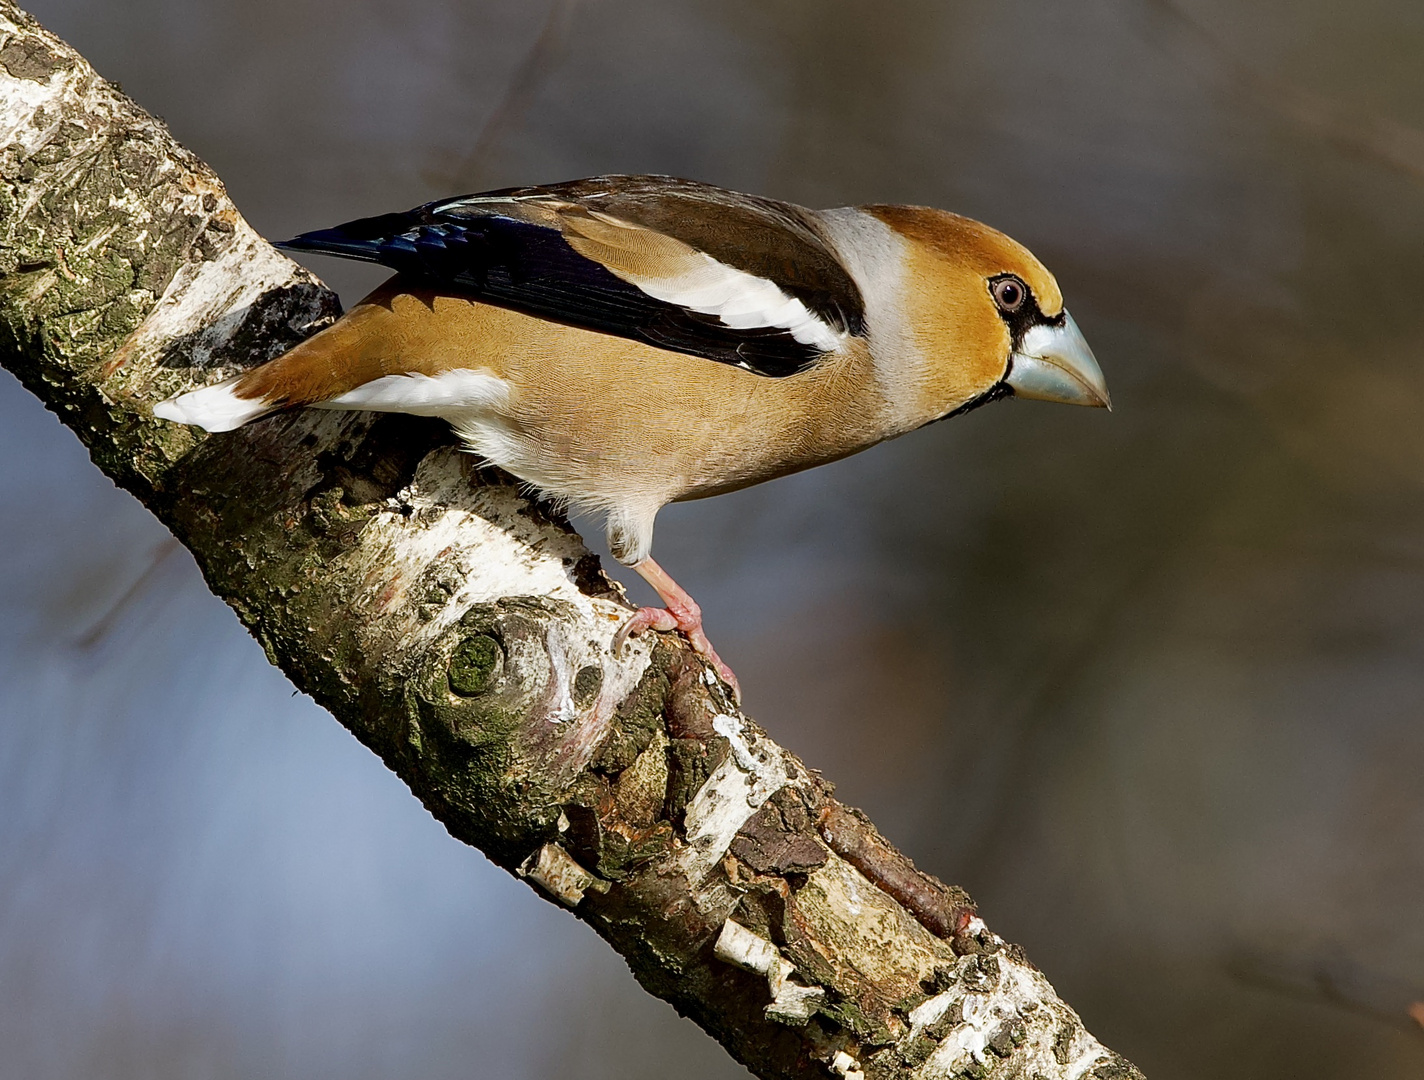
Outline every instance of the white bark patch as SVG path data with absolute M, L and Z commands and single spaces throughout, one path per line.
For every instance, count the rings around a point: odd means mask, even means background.
M 0 146 L 26 156 L 48 140 L 63 120 L 59 107 L 64 103 L 81 101 L 89 97 L 96 78 L 91 68 L 83 62 L 55 70 L 44 80 L 14 77 L 0 70 Z M 33 39 L 33 35 L 0 12 L 0 48 L 16 37 Z
M 971 993 L 963 996 L 961 1003 L 962 1022 L 952 1029 L 926 1064 L 924 1075 L 928 1077 L 952 1077 L 972 1063 L 984 1064 L 989 1039 L 1002 1018 L 1012 1015 L 1012 1009 L 1006 1012 L 984 995 Z
M 805 1025 L 825 998 L 825 989 L 817 986 L 809 986 L 787 979 L 772 1001 L 764 1010 L 764 1015 L 769 1019 L 788 1026 L 800 1026 Z
M 741 720 L 724 714 L 713 719 L 713 729 L 731 743 L 731 754 L 713 773 L 687 806 L 685 817 L 686 846 L 681 857 L 681 867 L 694 885 L 700 884 L 725 855 L 737 833 L 752 815 L 777 791 L 792 779 L 784 751 L 766 738 L 747 739 Z
M 550 895 L 569 908 L 575 908 L 588 890 L 602 885 L 602 891 L 606 891 L 608 886 L 582 867 L 558 844 L 549 843 L 543 846 L 519 867 L 518 873 L 532 881 Z
M 362 589 L 351 601 L 358 613 L 412 617 L 423 597 L 411 604 L 410 590 L 418 585 L 431 585 L 430 572 L 436 568 L 449 593 L 436 608 L 421 611 L 422 622 L 408 629 L 429 641 L 445 633 L 474 605 L 513 596 L 542 596 L 565 602 L 606 623 L 608 642 L 628 612 L 614 604 L 593 602 L 576 588 L 569 569 L 586 552 L 575 536 L 555 535 L 528 518 L 526 501 L 511 487 L 474 487 L 461 467 L 458 450 L 445 450 L 430 455 L 419 465 L 412 483 L 366 525 L 359 548 L 343 557 L 363 564 Z
M 714 947 L 714 953 L 718 958 L 743 970 L 764 976 L 769 980 L 778 983 L 795 971 L 794 965 L 784 958 L 773 943 L 730 919 L 724 923 Z
M 1112 1055 L 1084 1029 L 1078 1016 L 1056 996 L 1043 974 L 1029 966 L 1013 960 L 1002 950 L 992 955 L 998 969 L 998 979 L 990 989 L 969 992 L 957 986 L 918 1005 L 909 1015 L 913 1037 L 942 1018 L 957 1001 L 963 1019 L 953 1027 L 917 1073 L 918 1080 L 946 1080 L 961 1076 L 974 1065 L 993 1065 L 998 1059 L 988 1047 L 1011 1024 L 1020 1032 L 1013 1059 L 1024 1076 L 1035 1072 L 1065 1080 L 1077 1080 Z M 1063 1029 L 1069 1032 L 1066 1063 L 1058 1060 L 1065 1047 L 1056 1044 Z M 974 934 L 984 930 L 983 920 L 976 919 L 969 925 Z M 993 942 L 1004 944 L 996 935 L 988 935 Z
M 172 340 L 192 334 L 194 339 L 188 355 L 194 367 L 208 368 L 216 351 L 236 333 L 251 306 L 266 293 L 307 281 L 306 272 L 260 237 L 243 218 L 237 215 L 231 242 L 215 260 L 184 263 L 174 275 L 160 300 L 126 347 L 132 364 L 157 356 Z
M 946 991 L 928 999 L 910 1011 L 908 1015 L 911 1022 L 910 1039 L 919 1036 L 924 1029 L 938 1022 L 961 995 L 954 991 Z
M 92 73 L 81 67 L 54 72 L 46 81 L 9 77 L 0 72 L 0 84 L 5 88 L 0 95 L 0 145 L 26 155 L 48 140 L 62 119 L 57 108 L 62 101 L 76 99 L 80 91 L 89 83 Z M 18 31 L 16 25 L 0 15 L 0 47 Z
M 806 1023 L 825 996 L 824 988 L 793 981 L 797 969 L 774 944 L 728 918 L 724 923 L 714 948 L 714 954 L 723 961 L 766 978 L 772 999 L 764 1011 L 768 1018 L 793 1027 Z
M 573 696 L 573 683 L 576 676 L 578 661 L 561 635 L 552 632 L 547 641 L 552 673 L 552 684 L 550 689 L 551 705 L 546 715 L 547 723 L 569 723 L 578 718 L 578 711 Z
M 461 452 L 452 449 L 435 452 L 420 464 L 411 483 L 367 528 L 370 542 L 361 544 L 360 554 L 372 567 L 371 589 L 380 590 L 382 578 L 404 584 L 436 560 L 447 561 L 462 584 L 443 609 L 428 621 L 425 632 L 438 637 L 473 605 L 512 596 L 541 596 L 563 601 L 608 623 L 607 640 L 629 615 L 628 609 L 609 601 L 595 600 L 582 593 L 571 578 L 572 565 L 588 553 L 577 536 L 543 526 L 529 516 L 529 502 L 511 487 L 473 486 L 462 468 Z M 367 593 L 364 602 L 384 607 L 396 606 L 397 594 Z

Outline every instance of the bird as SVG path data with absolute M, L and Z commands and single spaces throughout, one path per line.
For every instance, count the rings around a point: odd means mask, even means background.
M 738 682 L 706 637 L 699 605 L 651 556 L 655 517 L 669 503 L 721 494 L 834 460 L 1004 397 L 1030 398 L 1111 409 L 1105 378 L 1049 271 L 1020 243 L 976 220 L 925 206 L 874 204 L 820 210 L 664 175 L 606 175 L 470 194 L 301 234 L 277 247 L 382 264 L 396 273 L 329 326 L 276 358 L 233 377 L 159 402 L 153 415 L 217 433 L 294 406 L 400 412 L 446 419 L 466 448 L 570 510 L 602 514 L 609 551 L 653 586 L 665 607 L 639 607 L 614 635 L 615 652 L 637 633 L 679 631 L 739 698 Z

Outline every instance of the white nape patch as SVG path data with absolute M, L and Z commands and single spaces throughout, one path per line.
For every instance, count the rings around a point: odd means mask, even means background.
M 428 416 L 465 419 L 471 410 L 480 411 L 508 407 L 509 385 L 485 369 L 456 369 L 432 377 L 418 373 L 390 375 L 375 379 L 337 397 L 313 404 L 320 408 L 399 412 Z
M 271 410 L 262 399 L 239 398 L 232 389 L 240 377 L 235 377 L 215 384 L 197 389 L 159 403 L 153 407 L 153 415 L 158 418 L 184 424 L 199 426 L 210 432 L 221 432 L 233 430 Z
M 611 272 L 656 299 L 716 317 L 727 326 L 736 329 L 777 328 L 789 331 L 797 341 L 829 352 L 841 347 L 848 335 L 833 328 L 812 312 L 798 299 L 789 296 L 772 281 L 728 266 L 702 252 L 696 252 L 697 260 L 693 268 L 673 276 L 659 277 L 631 276 L 609 266 Z

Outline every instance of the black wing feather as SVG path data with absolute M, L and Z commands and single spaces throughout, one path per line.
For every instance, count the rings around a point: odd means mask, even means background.
M 777 328 L 733 329 L 716 318 L 656 299 L 571 248 L 557 229 L 490 212 L 465 217 L 439 212 L 454 200 L 442 200 L 411 211 L 360 219 L 329 229 L 303 234 L 276 246 L 381 263 L 406 276 L 526 314 L 636 340 L 661 348 L 738 366 L 767 377 L 785 377 L 810 368 L 823 354 L 816 346 L 800 342 L 788 331 Z

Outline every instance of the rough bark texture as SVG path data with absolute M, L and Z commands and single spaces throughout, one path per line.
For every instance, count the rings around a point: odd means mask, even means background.
M 963 893 L 918 871 L 859 814 L 834 802 L 829 785 L 742 716 L 701 663 L 672 636 L 644 638 L 615 658 L 610 638 L 630 610 L 567 524 L 456 449 L 441 424 L 405 417 L 307 411 L 277 416 L 233 433 L 212 436 L 152 419 L 153 401 L 274 356 L 337 315 L 337 298 L 251 231 L 211 172 L 71 50 L 6 0 L 0 3 L 0 360 L 81 437 L 99 468 L 136 495 L 193 551 L 212 589 L 232 606 L 274 662 L 397 772 L 451 833 L 573 910 L 626 958 L 640 984 L 693 1018 L 760 1077 L 1138 1077 L 1135 1068 L 1099 1044 L 1021 952 L 986 929 Z

